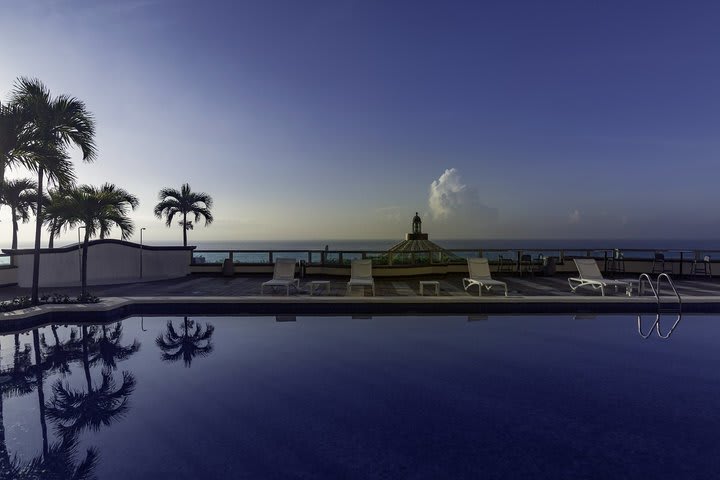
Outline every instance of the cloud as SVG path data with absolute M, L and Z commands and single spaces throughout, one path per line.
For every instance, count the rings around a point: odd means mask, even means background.
M 581 217 L 580 213 L 578 209 L 575 209 L 569 216 L 569 223 L 574 224 L 578 224 L 580 221 Z
M 433 219 L 443 219 L 451 216 L 462 206 L 469 200 L 468 195 L 469 194 L 467 186 L 462 183 L 458 171 L 454 168 L 447 169 L 438 179 L 433 181 L 430 186 L 430 192 L 428 202 Z
M 495 223 L 498 218 L 498 210 L 481 203 L 477 188 L 466 185 L 463 181 L 458 170 L 454 168 L 449 168 L 436 180 L 432 182 L 429 188 L 428 204 L 432 220 L 450 227 L 454 224 L 455 228 L 450 228 L 448 232 L 456 230 L 468 234 L 480 227 Z

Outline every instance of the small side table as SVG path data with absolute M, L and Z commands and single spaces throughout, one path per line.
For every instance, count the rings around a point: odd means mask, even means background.
M 322 280 L 315 280 L 309 282 L 310 290 L 310 296 L 314 295 L 315 291 L 320 288 L 324 286 L 327 294 L 331 293 L 330 292 L 330 281 Z
M 439 282 L 437 281 L 419 281 L 420 289 L 419 289 L 421 297 L 424 293 L 424 287 L 434 287 L 435 291 L 435 295 L 439 296 Z

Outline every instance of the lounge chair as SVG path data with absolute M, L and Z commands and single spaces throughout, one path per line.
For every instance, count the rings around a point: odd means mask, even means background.
M 631 283 L 619 280 L 605 279 L 602 275 L 595 260 L 586 258 L 582 259 L 573 259 L 579 272 L 579 277 L 572 277 L 567 279 L 572 292 L 575 293 L 576 289 L 583 286 L 590 286 L 595 290 L 600 289 L 603 297 L 605 287 L 614 286 L 617 293 L 618 287 L 625 287 L 627 296 L 631 296 Z
M 488 260 L 485 258 L 470 258 L 466 261 L 468 262 L 469 278 L 463 278 L 463 288 L 467 291 L 470 286 L 475 285 L 479 286 L 479 296 L 481 296 L 483 287 L 490 291 L 493 286 L 502 286 L 505 291 L 505 296 L 507 296 L 507 283 L 496 280 L 492 280 Z
M 264 289 L 266 286 L 273 287 L 282 286 L 286 287 L 286 295 L 289 295 L 289 290 L 290 286 L 294 286 L 296 290 L 299 288 L 299 279 L 294 278 L 295 272 L 296 260 L 289 258 L 277 258 L 274 265 L 273 279 L 261 284 L 261 294 L 264 294 Z
M 362 286 L 364 291 L 364 286 L 371 286 L 373 296 L 375 296 L 375 287 L 372 275 L 372 259 L 363 259 L 361 260 L 353 260 L 351 263 L 351 276 L 350 280 L 347 284 L 347 293 L 349 296 L 352 286 Z

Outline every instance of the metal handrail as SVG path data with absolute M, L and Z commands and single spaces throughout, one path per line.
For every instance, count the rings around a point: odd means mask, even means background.
M 643 273 L 639 276 L 638 287 L 638 295 L 641 295 L 643 291 L 643 279 L 646 279 L 647 284 L 649 285 L 653 293 L 653 295 L 656 299 L 657 300 L 658 299 L 658 295 L 654 287 L 649 275 L 647 273 Z
M 660 287 L 663 276 L 672 289 L 676 296 L 678 301 L 678 312 L 681 313 L 682 311 L 682 300 L 680 295 L 676 289 L 670 277 L 667 273 L 660 273 L 657 278 L 657 289 L 656 294 L 658 309 L 659 313 L 661 304 L 660 295 Z

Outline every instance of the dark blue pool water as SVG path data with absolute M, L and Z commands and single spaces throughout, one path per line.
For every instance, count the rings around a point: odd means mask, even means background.
M 3 436 L 0 440 L 1 478 L 70 478 L 77 472 L 98 479 L 301 478 L 414 478 L 717 478 L 720 465 L 720 318 L 686 316 L 666 341 L 653 332 L 646 341 L 638 334 L 636 316 L 590 317 L 494 317 L 469 320 L 465 317 L 386 317 L 364 318 L 298 317 L 296 321 L 278 321 L 273 317 L 212 317 L 134 318 L 104 326 L 50 326 L 19 335 L 4 335 L 0 341 Z M 674 316 L 660 324 L 664 335 L 674 323 Z M 645 331 L 655 318 L 646 317 Z

